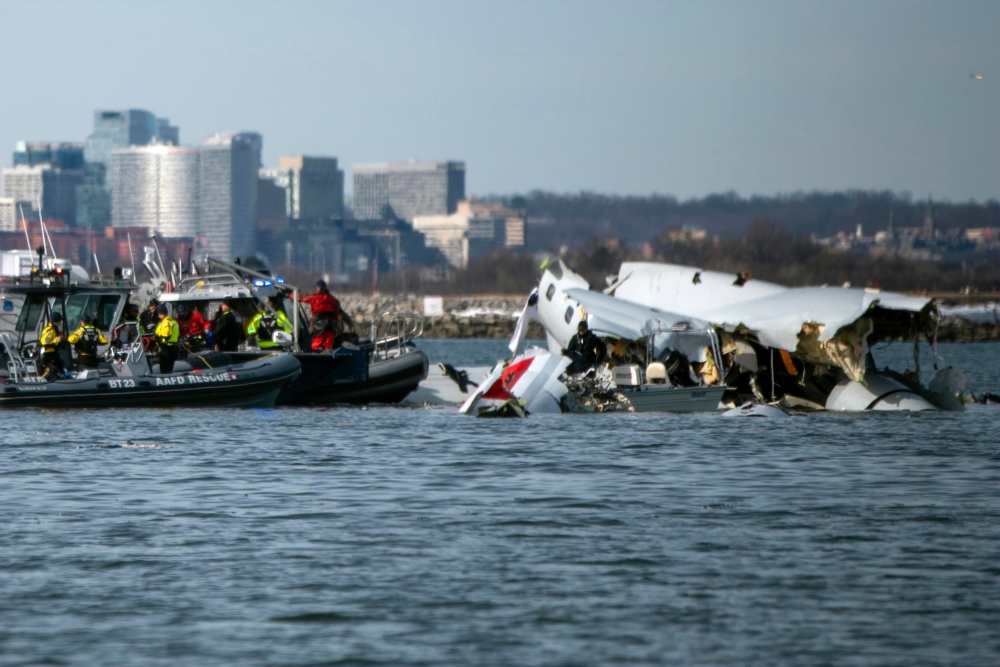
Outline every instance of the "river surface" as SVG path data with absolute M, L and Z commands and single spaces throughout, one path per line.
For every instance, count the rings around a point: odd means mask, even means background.
M 1000 407 L 974 406 L 964 413 L 818 415 L 778 420 L 726 419 L 713 415 L 551 415 L 519 420 L 475 420 L 441 408 L 214 410 L 29 411 L 4 413 L 0 469 L 0 665 L 57 665 L 997 665 L 1000 660 Z M 1000 344 L 941 345 L 940 356 L 970 374 L 970 390 L 1000 392 Z M 488 364 L 502 353 L 504 341 L 426 341 L 429 356 L 458 365 Z M 912 366 L 912 347 L 894 345 L 876 350 L 878 365 Z M 921 369 L 932 372 L 928 350 Z

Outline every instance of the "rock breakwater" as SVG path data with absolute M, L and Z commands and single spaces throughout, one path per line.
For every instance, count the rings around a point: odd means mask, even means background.
M 424 313 L 425 297 L 414 294 L 377 294 L 346 293 L 337 295 L 344 309 L 350 314 L 360 333 L 367 333 L 371 322 L 387 311 L 412 311 L 424 315 L 424 338 L 508 338 L 512 335 L 526 298 L 522 295 L 488 295 L 441 297 L 441 315 Z M 943 342 L 1000 341 L 1000 309 L 995 302 L 963 309 L 945 300 L 940 311 L 942 316 L 936 338 Z M 536 322 L 530 322 L 528 338 L 541 339 L 545 337 L 544 329 Z
M 424 315 L 424 338 L 509 338 L 512 334 L 525 302 L 526 296 L 490 295 L 451 297 L 441 297 L 441 315 L 424 313 L 426 302 L 425 297 L 412 294 L 374 294 L 345 293 L 337 295 L 343 308 L 353 319 L 359 332 L 366 333 L 371 323 L 387 311 L 412 311 Z M 544 330 L 536 321 L 529 325 L 528 337 L 538 339 L 545 338 Z

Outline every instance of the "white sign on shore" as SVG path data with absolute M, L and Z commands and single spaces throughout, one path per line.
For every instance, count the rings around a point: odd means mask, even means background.
M 425 296 L 423 300 L 423 315 L 426 317 L 441 317 L 444 315 L 443 304 L 443 298 L 439 296 Z

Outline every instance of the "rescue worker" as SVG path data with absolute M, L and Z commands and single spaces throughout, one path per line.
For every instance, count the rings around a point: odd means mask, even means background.
M 149 302 L 147 310 L 142 313 L 139 318 L 140 328 L 142 335 L 147 336 L 153 336 L 160 320 L 158 314 L 158 307 L 159 303 L 156 298 L 152 298 Z
M 263 307 L 250 323 L 247 330 L 247 336 L 258 336 L 257 345 L 262 349 L 270 349 L 280 346 L 272 340 L 274 332 L 280 330 L 291 335 L 294 331 L 293 326 L 284 311 L 284 307 L 281 298 L 272 296 L 267 299 L 269 307 Z
M 77 355 L 77 362 L 81 367 L 94 369 L 98 368 L 98 346 L 109 342 L 100 330 L 93 325 L 91 317 L 83 314 L 80 319 L 80 327 L 68 336 L 68 342 L 75 347 Z
M 59 347 L 64 341 L 64 336 L 59 331 L 59 326 L 63 320 L 62 314 L 58 312 L 52 312 L 49 323 L 43 329 L 38 341 L 42 348 L 41 362 L 45 370 L 41 377 L 51 380 L 64 374 L 65 368 L 59 353 Z
M 189 308 L 186 304 L 180 303 L 177 307 L 177 321 L 180 328 L 180 334 L 186 348 L 193 352 L 204 349 L 208 346 L 205 334 L 208 328 L 208 324 L 197 309 L 193 307 Z
M 309 305 L 312 315 L 311 331 L 313 335 L 312 348 L 315 352 L 329 349 L 333 349 L 336 345 L 336 331 L 340 308 L 339 302 L 329 291 L 324 280 L 317 280 L 316 285 L 316 290 L 314 294 L 303 297 L 301 301 Z
M 160 321 L 154 333 L 159 350 L 158 355 L 161 375 L 172 373 L 177 356 L 177 346 L 180 336 L 180 328 L 176 320 L 170 317 L 166 304 L 160 304 L 156 310 Z
M 578 326 L 577 334 L 572 337 L 567 348 L 562 350 L 562 354 L 570 358 L 572 363 L 566 372 L 573 373 L 582 373 L 600 364 L 605 360 L 607 352 L 606 346 L 600 338 L 590 331 L 586 321 L 581 321 Z
M 245 336 L 239 315 L 233 309 L 234 301 L 227 296 L 223 301 L 212 325 L 213 337 L 216 348 L 221 351 L 236 351 L 245 338 Z

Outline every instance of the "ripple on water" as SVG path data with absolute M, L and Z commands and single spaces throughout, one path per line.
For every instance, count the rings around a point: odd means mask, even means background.
M 31 429 L 7 431 L 0 452 L 0 664 L 161 665 L 328 664 L 995 664 L 1000 656 L 1000 504 L 996 410 L 972 409 L 960 415 L 813 416 L 770 424 L 702 416 L 592 415 L 483 423 L 441 409 L 279 409 L 263 411 L 120 411 L 101 413 L 101 432 L 127 434 L 109 438 L 94 432 L 93 412 L 31 412 Z M 70 441 L 65 433 L 93 435 Z

